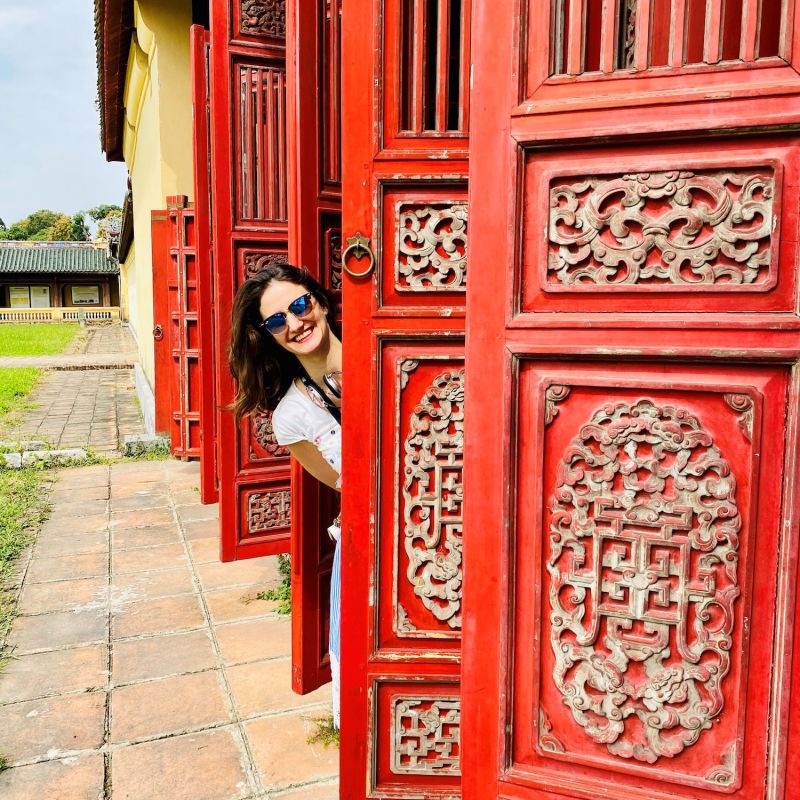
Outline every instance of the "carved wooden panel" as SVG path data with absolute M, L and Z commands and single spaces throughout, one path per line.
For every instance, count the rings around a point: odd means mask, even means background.
M 249 534 L 261 534 L 288 527 L 291 522 L 291 492 L 287 490 L 278 490 L 274 491 L 266 491 L 248 492 L 246 496 L 247 508 L 247 526 Z
M 286 30 L 286 0 L 239 0 L 239 29 L 241 33 L 250 35 L 271 37 L 285 40 Z
M 434 681 L 429 679 L 409 680 L 385 677 L 372 685 L 372 713 L 377 734 L 370 746 L 370 790 L 367 797 L 394 796 L 398 797 L 457 798 L 461 766 L 461 702 L 457 685 L 450 680 Z
M 445 774 L 460 775 L 459 745 L 460 741 L 460 698 L 456 697 L 445 699 L 435 696 L 413 696 L 396 696 L 392 702 L 392 732 L 394 740 L 391 752 L 391 771 L 396 774 L 440 775 Z
M 468 266 L 468 211 L 466 182 L 455 178 L 438 181 L 416 180 L 385 182 L 380 188 L 381 218 L 380 239 L 382 246 L 379 262 L 381 274 L 380 294 L 382 306 L 427 309 L 438 304 L 460 310 L 465 306 Z
M 384 354 L 382 388 L 387 410 L 386 429 L 393 432 L 392 457 L 382 463 L 381 538 L 379 561 L 381 611 L 378 622 L 378 645 L 382 654 L 401 650 L 410 658 L 450 661 L 457 656 L 461 633 L 462 608 L 463 492 L 464 413 L 464 372 L 460 349 L 434 343 L 416 346 L 412 344 L 388 346 Z
M 257 243 L 250 241 L 237 248 L 236 255 L 236 283 L 237 287 L 245 280 L 257 274 L 266 267 L 289 263 L 284 242 Z
M 738 171 L 714 170 L 669 170 L 563 179 L 551 178 L 547 286 L 577 287 L 592 284 L 650 291 L 655 285 L 689 289 L 713 287 L 719 289 L 770 283 L 774 251 L 770 245 L 775 223 L 773 204 L 775 180 L 772 166 Z
M 574 151 L 566 162 L 562 154 L 538 152 L 527 157 L 519 226 L 522 230 L 521 263 L 521 311 L 550 312 L 679 312 L 780 311 L 794 314 L 797 277 L 788 248 L 780 248 L 781 241 L 793 241 L 797 230 L 797 210 L 789 189 L 798 174 L 798 148 L 793 144 L 774 140 L 767 142 L 740 141 L 723 149 L 679 148 L 669 145 Z M 636 172 L 629 169 L 633 162 L 640 165 Z
M 553 679 L 576 723 L 611 754 L 648 763 L 677 755 L 697 742 L 723 712 L 734 630 L 743 626 L 736 599 L 742 594 L 738 570 L 738 546 L 742 523 L 731 465 L 697 417 L 684 407 L 643 399 L 601 404 L 568 444 L 558 468 L 550 513 L 550 547 L 547 559 L 550 640 L 556 667 Z M 726 749 L 735 743 L 716 740 Z
M 726 792 L 750 798 L 766 759 L 765 738 L 770 711 L 770 659 L 757 656 L 749 632 L 758 629 L 760 649 L 776 623 L 776 552 L 778 537 L 770 498 L 780 492 L 780 472 L 761 464 L 764 452 L 780 463 L 783 435 L 763 421 L 783 417 L 788 373 L 780 367 L 615 363 L 612 382 L 607 365 L 523 363 L 520 381 L 520 459 L 515 497 L 517 568 L 514 603 L 514 760 L 520 769 L 558 770 L 559 761 L 574 765 L 574 777 L 585 788 L 615 772 L 624 786 L 635 784 L 659 799 L 664 781 L 697 791 Z
M 396 212 L 395 289 L 412 292 L 445 290 L 466 292 L 467 260 L 467 203 L 463 201 L 445 201 L 429 203 L 398 202 Z

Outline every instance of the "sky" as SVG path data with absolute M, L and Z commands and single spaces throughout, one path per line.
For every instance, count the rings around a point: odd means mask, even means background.
M 128 174 L 123 163 L 107 163 L 100 147 L 99 116 L 96 108 L 97 84 L 92 0 L 0 0 L 0 218 L 8 225 L 43 207 L 70 214 L 104 203 L 122 204 Z

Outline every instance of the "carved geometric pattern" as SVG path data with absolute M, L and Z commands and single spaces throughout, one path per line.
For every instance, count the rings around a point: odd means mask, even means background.
M 253 436 L 262 448 L 267 451 L 270 455 L 277 457 L 284 457 L 289 455 L 289 449 L 277 443 L 272 424 L 272 415 L 269 413 L 261 413 L 252 418 L 252 424 Z
M 555 663 L 553 679 L 573 717 L 589 736 L 615 756 L 653 763 L 662 756 L 673 757 L 695 742 L 724 710 L 722 684 L 730 668 L 735 599 L 741 594 L 737 576 L 739 532 L 742 524 L 735 497 L 736 482 L 730 466 L 699 421 L 685 409 L 644 399 L 632 404 L 619 402 L 602 406 L 566 448 L 551 505 L 549 572 L 550 637 Z
M 248 529 L 252 534 L 289 526 L 291 521 L 291 492 L 287 490 L 280 490 L 272 492 L 253 493 L 248 496 Z
M 454 629 L 461 628 L 462 541 L 464 390 L 464 369 L 444 372 L 437 376 L 411 415 L 409 432 L 405 442 L 404 479 L 402 490 L 404 517 L 404 546 L 408 559 L 406 576 L 423 605 L 436 619 Z
M 646 289 L 661 285 L 714 287 L 756 284 L 767 280 L 772 253 L 774 174 L 770 167 L 743 173 L 728 170 L 684 171 L 658 171 L 610 176 L 593 176 L 550 185 L 549 244 L 547 279 L 548 285 L 596 285 Z
M 397 204 L 397 248 L 395 268 L 396 289 L 400 291 L 424 292 L 435 291 L 466 291 L 467 245 L 467 201 L 448 201 L 421 204 L 402 201 Z
M 277 38 L 285 38 L 286 32 L 286 0 L 241 0 L 240 15 L 240 28 L 243 33 L 269 36 Z
M 460 775 L 460 699 L 428 696 L 394 698 L 392 705 L 392 720 L 393 742 L 390 768 L 393 773 L 403 775 Z
M 245 277 L 249 278 L 253 277 L 267 267 L 289 263 L 287 253 L 267 253 L 249 252 L 244 257 L 244 263 Z

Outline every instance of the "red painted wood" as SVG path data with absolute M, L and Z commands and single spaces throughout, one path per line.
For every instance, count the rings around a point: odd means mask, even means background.
M 172 362 L 170 340 L 170 321 L 168 279 L 170 268 L 170 256 L 171 234 L 167 209 L 151 211 L 151 244 L 153 279 L 153 310 L 154 368 L 155 428 L 158 433 L 168 434 L 171 430 L 172 400 Z
M 460 480 L 464 313 L 464 286 L 445 268 L 443 285 L 436 286 L 422 242 L 427 235 L 444 263 L 463 257 L 467 232 L 457 233 L 466 216 L 467 132 L 469 126 L 468 69 L 445 79 L 442 60 L 432 49 L 433 43 L 448 44 L 450 64 L 468 64 L 469 52 L 454 52 L 469 42 L 469 3 L 461 3 L 460 34 L 447 39 L 442 30 L 430 30 L 443 4 L 393 0 L 380 6 L 370 0 L 354 0 L 344 6 L 342 47 L 343 111 L 343 231 L 345 240 L 358 232 L 369 238 L 377 261 L 374 273 L 362 279 L 344 275 L 344 370 L 346 378 L 343 418 L 342 738 L 340 796 L 349 800 L 377 796 L 441 798 L 459 796 L 458 745 L 460 626 Z M 423 566 L 427 558 L 438 560 L 454 582 L 446 590 Z M 448 130 L 442 129 L 444 107 L 436 102 L 435 86 L 447 86 L 458 106 L 447 105 Z M 419 536 L 428 519 L 433 541 L 427 554 Z M 345 266 L 353 271 L 364 271 L 368 262 L 349 256 Z M 418 718 L 442 720 L 424 732 Z M 428 441 L 436 469 L 420 453 Z M 449 420 L 443 430 L 428 415 Z M 427 596 L 426 587 L 449 598 Z M 409 754 L 420 744 L 419 761 Z
M 212 207 L 217 391 L 217 421 L 221 549 L 221 559 L 228 561 L 288 551 L 289 546 L 291 507 L 288 451 L 277 446 L 268 417 L 245 421 L 239 431 L 226 407 L 234 398 L 234 386 L 227 367 L 227 351 L 232 303 L 237 286 L 248 276 L 272 261 L 285 261 L 287 248 L 285 130 L 285 34 L 280 14 L 247 15 L 241 3 L 220 1 L 211 4 L 211 135 L 213 203 Z
M 318 280 L 336 296 L 341 296 L 341 242 L 340 67 L 339 63 L 341 0 L 318 0 L 318 2 L 290 5 L 287 23 L 287 111 L 289 234 L 289 263 L 305 265 Z M 339 493 L 322 486 L 295 464 L 292 476 L 292 538 L 293 596 L 292 633 L 292 688 L 303 695 L 331 680 L 328 653 L 329 598 L 333 548 L 326 529 L 339 512 Z
M 545 78 L 518 104 L 548 56 L 551 30 L 543 15 L 530 21 L 527 41 L 520 38 L 514 1 L 476 7 L 473 67 L 470 186 L 470 271 L 466 354 L 465 563 L 461 744 L 464 798 L 664 800 L 731 798 L 790 800 L 797 792 L 800 728 L 796 724 L 800 661 L 792 629 L 797 621 L 797 477 L 800 322 L 797 313 L 797 207 L 791 195 L 796 139 L 798 85 L 783 68 L 718 65 L 674 75 L 582 76 L 570 83 Z M 701 4 L 708 60 L 730 47 L 718 28 L 728 16 L 720 4 Z M 713 244 L 724 227 L 732 247 L 748 240 L 755 271 L 746 276 L 725 260 L 732 251 Z M 663 269 L 684 263 L 679 230 L 691 218 L 695 276 Z M 738 216 L 740 181 L 759 184 L 745 217 Z M 612 285 L 632 254 L 641 260 L 625 284 Z M 787 96 L 748 97 L 764 79 Z M 703 215 L 712 195 L 724 204 L 717 222 Z M 737 226 L 763 215 L 763 232 L 745 234 Z M 707 526 L 715 531 L 704 558 L 697 538 Z M 602 108 L 583 106 L 589 91 L 603 96 Z M 687 25 L 698 24 L 693 3 L 686 3 Z M 698 500 L 708 482 L 715 484 L 714 498 Z M 497 185 L 515 187 L 498 201 Z M 676 202 L 684 222 L 672 227 Z
M 200 347 L 199 361 L 201 390 L 199 401 L 200 423 L 200 460 L 201 470 L 200 494 L 202 503 L 213 503 L 219 500 L 219 488 L 217 462 L 216 360 L 213 261 L 211 249 L 210 119 L 209 84 L 210 33 L 199 24 L 191 27 L 191 56 L 193 108 L 194 201 L 198 293 L 199 297 L 198 320 Z
M 198 326 L 199 294 L 197 273 L 195 219 L 194 209 L 187 206 L 188 200 L 185 196 L 167 196 L 167 202 L 170 231 L 170 263 L 167 285 L 169 294 L 170 342 L 172 365 L 171 394 L 171 455 L 178 457 L 198 457 L 200 453 L 200 401 L 201 389 L 200 366 L 200 342 Z

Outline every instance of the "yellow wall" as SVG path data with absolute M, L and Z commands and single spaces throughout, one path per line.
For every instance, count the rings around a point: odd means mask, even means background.
M 183 194 L 193 198 L 190 46 L 191 0 L 136 0 L 134 5 L 136 29 L 129 56 L 125 91 L 126 123 L 122 150 L 131 176 L 134 208 L 134 245 L 125 264 L 125 280 L 128 296 L 124 303 L 138 342 L 141 365 L 152 388 L 154 384 L 153 317 L 153 298 L 150 219 L 152 210 L 166 208 L 166 196 Z

